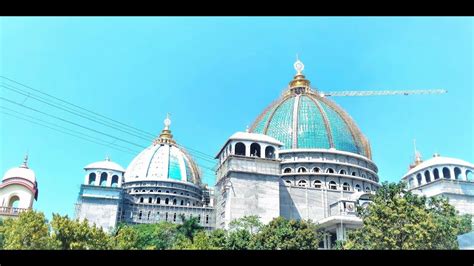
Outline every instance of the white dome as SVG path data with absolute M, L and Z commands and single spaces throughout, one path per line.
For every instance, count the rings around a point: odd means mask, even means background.
M 446 165 L 453 165 L 466 167 L 474 169 L 474 164 L 465 161 L 460 159 L 445 157 L 439 156 L 435 156 L 419 164 L 415 167 L 411 169 L 405 174 L 403 178 L 407 178 L 406 177 L 411 175 L 414 173 L 419 171 L 433 166 Z
M 26 167 L 17 167 L 15 168 L 10 169 L 4 174 L 3 178 L 3 182 L 4 181 L 11 178 L 21 178 L 26 179 L 30 181 L 34 184 L 36 181 L 36 179 L 34 171 Z
M 191 182 L 196 184 L 200 184 L 200 176 L 196 166 L 191 157 L 183 150 L 175 144 L 167 143 L 157 143 L 150 146 L 144 150 L 133 159 L 126 171 L 124 180 L 125 182 L 138 181 L 161 180 L 168 180 L 168 179 L 186 182 Z
M 125 169 L 117 163 L 110 161 L 107 157 L 106 160 L 92 163 L 84 167 L 84 169 L 88 170 L 89 169 L 100 169 L 117 171 L 123 173 L 125 172 Z

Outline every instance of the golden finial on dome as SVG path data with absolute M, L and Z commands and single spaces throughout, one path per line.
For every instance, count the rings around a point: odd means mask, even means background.
M 164 128 L 158 138 L 153 141 L 154 146 L 155 145 L 159 143 L 175 143 L 175 141 L 173 139 L 173 135 L 171 134 L 171 130 L 169 129 L 171 122 L 169 113 L 167 113 L 167 115 L 164 121 Z
M 295 61 L 294 65 L 293 65 L 297 73 L 296 74 L 293 80 L 289 83 L 291 91 L 296 93 L 298 94 L 309 91 L 310 87 L 310 81 L 306 79 L 304 75 L 302 73 L 304 69 L 304 65 L 297 55 L 296 61 Z
M 414 139 L 413 141 L 414 145 L 415 161 L 410 165 L 409 169 L 411 169 L 415 167 L 423 162 L 421 155 L 419 151 L 417 151 L 416 146 L 416 140 Z

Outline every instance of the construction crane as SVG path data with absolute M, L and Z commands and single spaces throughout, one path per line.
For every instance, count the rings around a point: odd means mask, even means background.
M 420 90 L 398 90 L 392 91 L 393 90 L 370 91 L 342 91 L 324 92 L 320 92 L 316 89 L 312 89 L 315 91 L 322 97 L 328 97 L 351 96 L 374 96 L 397 95 L 404 95 L 427 94 L 442 94 L 447 93 L 447 90 L 442 89 Z

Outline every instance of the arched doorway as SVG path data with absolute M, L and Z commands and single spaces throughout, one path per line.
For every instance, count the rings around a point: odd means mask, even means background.
M 8 204 L 8 207 L 13 208 L 19 208 L 19 206 L 20 200 L 18 196 L 15 195 L 11 197 Z

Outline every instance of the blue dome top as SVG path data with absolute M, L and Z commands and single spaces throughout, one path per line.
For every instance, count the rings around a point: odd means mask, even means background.
M 190 182 L 199 185 L 201 182 L 199 169 L 198 169 L 197 165 L 188 153 L 174 141 L 173 137 L 169 128 L 171 122 L 168 117 L 165 121 L 165 127 L 159 137 L 154 141 L 152 145 L 145 149 L 134 158 L 128 167 L 125 173 L 125 182 L 142 181 L 150 181 L 173 180 L 185 182 Z
M 347 113 L 333 102 L 321 96 L 308 88 L 300 90 L 291 89 L 287 92 L 279 99 L 266 108 L 263 112 L 254 122 L 250 130 L 251 132 L 265 134 L 275 138 L 284 143 L 283 149 L 313 148 L 326 149 L 334 148 L 337 150 L 359 154 L 371 159 L 371 153 L 369 143 Z

